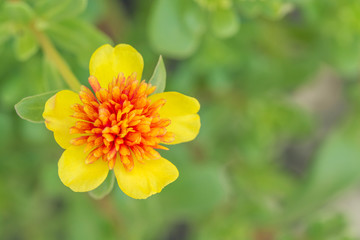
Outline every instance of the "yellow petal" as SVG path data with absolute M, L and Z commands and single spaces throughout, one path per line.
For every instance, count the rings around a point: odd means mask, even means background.
M 77 135 L 70 134 L 70 127 L 74 126 L 77 120 L 71 116 L 74 112 L 71 107 L 72 105 L 77 103 L 81 103 L 79 95 L 71 91 L 67 90 L 63 90 L 57 93 L 46 102 L 45 107 L 43 114 L 45 121 L 46 127 L 50 130 L 54 132 L 54 137 L 56 141 L 61 147 L 65 149 L 71 146 L 70 141 L 73 138 L 77 136 Z
M 95 51 L 91 57 L 89 66 L 90 74 L 96 77 L 103 88 L 107 88 L 109 82 L 110 82 L 122 72 L 126 77 L 136 72 L 138 80 L 141 80 L 141 77 L 143 69 L 143 59 L 140 53 L 135 49 L 131 46 L 126 44 L 120 44 L 114 47 L 114 48 L 108 44 L 107 44 L 100 47 Z
M 166 117 L 166 118 L 170 117 L 181 116 L 197 113 L 200 109 L 200 105 L 197 99 L 185 95 L 177 92 L 165 92 L 161 93 L 155 94 L 148 97 L 153 101 L 155 101 L 159 99 L 166 99 L 166 103 L 159 111 L 162 117 Z
M 198 134 L 201 126 L 199 114 L 195 114 L 200 110 L 200 105 L 198 101 L 194 98 L 175 92 L 165 92 L 163 93 L 155 94 L 149 97 L 152 101 L 155 101 L 162 98 L 166 100 L 165 105 L 161 108 L 159 112 L 162 117 L 171 119 L 171 124 L 167 128 L 168 132 L 173 132 L 175 135 L 175 140 L 169 144 L 176 144 L 193 140 Z
M 90 191 L 98 187 L 106 178 L 109 170 L 107 163 L 100 159 L 95 162 L 91 164 L 85 164 L 85 159 L 87 155 L 84 151 L 84 146 L 72 146 L 65 150 L 60 159 L 58 163 L 58 173 L 60 178 L 64 185 L 76 192 L 85 192 Z
M 200 118 L 198 114 L 191 114 L 189 115 L 180 116 L 174 117 L 170 117 L 171 123 L 167 128 L 167 131 L 172 132 L 175 134 L 175 139 L 174 141 L 170 143 L 165 143 L 170 145 L 191 141 L 196 138 L 199 132 L 201 124 L 200 122 Z
M 135 166 L 131 171 L 127 171 L 123 166 L 123 164 L 118 159 L 114 168 L 115 175 L 117 179 L 118 184 L 122 191 L 129 196 L 136 199 L 144 199 L 154 194 L 158 193 L 167 185 L 172 182 L 176 180 L 179 174 L 177 168 L 170 162 L 163 158 L 153 160 L 149 160 L 144 163 L 140 163 L 135 160 Z

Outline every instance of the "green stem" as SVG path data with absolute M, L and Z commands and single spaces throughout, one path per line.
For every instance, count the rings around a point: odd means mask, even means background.
M 80 89 L 81 84 L 75 76 L 66 62 L 55 48 L 49 39 L 43 32 L 39 31 L 34 27 L 32 27 L 33 32 L 35 35 L 41 47 L 48 59 L 52 61 L 63 78 L 70 88 L 75 91 L 79 91 Z

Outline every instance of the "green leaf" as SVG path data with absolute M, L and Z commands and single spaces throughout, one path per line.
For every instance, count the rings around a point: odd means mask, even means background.
M 114 171 L 110 171 L 110 172 L 105 180 L 99 187 L 94 190 L 89 192 L 89 195 L 93 198 L 97 200 L 99 200 L 103 198 L 109 194 L 112 190 L 114 186 L 115 180 L 115 178 Z
M 160 55 L 159 59 L 155 68 L 152 76 L 149 81 L 149 82 L 152 86 L 156 86 L 156 91 L 155 89 L 154 94 L 156 93 L 160 93 L 164 92 L 166 84 L 166 69 L 163 60 L 162 56 Z
M 43 62 L 43 70 L 42 70 L 44 85 L 46 90 L 50 90 L 59 89 L 65 88 L 64 83 L 60 74 L 58 70 L 52 61 L 51 61 L 45 56 L 44 55 Z
M 16 56 L 20 61 L 24 61 L 27 60 L 34 55 L 37 51 L 39 47 L 37 40 L 33 33 L 28 29 L 24 29 L 23 32 L 16 36 L 15 45 L 15 52 Z
M 85 9 L 87 5 L 87 0 L 64 0 L 60 1 L 46 0 L 41 0 L 36 2 L 35 8 L 39 15 L 46 20 L 48 20 L 57 21 L 74 17 L 78 15 L 85 10 Z
M 22 1 L 7 1 L 4 3 L 3 10 L 4 14 L 7 19 L 12 21 L 16 23 L 25 24 L 23 23 L 28 23 L 33 19 L 34 15 L 33 11 L 29 5 Z
M 16 113 L 23 119 L 32 122 L 39 123 L 44 121 L 42 114 L 43 113 L 46 101 L 58 91 L 50 91 L 52 92 L 48 92 L 24 98 L 18 103 L 15 106 Z
M 90 24 L 81 20 L 77 19 L 72 19 L 53 24 L 51 26 L 47 31 L 47 33 L 51 39 L 56 45 L 65 50 L 71 53 L 76 56 L 81 65 L 87 68 L 88 66 L 89 60 L 93 52 L 100 46 L 107 43 L 113 44 L 110 38 Z
M 216 9 L 212 16 L 212 29 L 213 31 L 216 35 L 217 36 L 221 38 L 227 38 L 232 36 L 238 32 L 239 26 L 239 21 L 238 17 L 235 12 L 234 9 L 230 8 L 228 9 Z
M 190 166 L 181 166 L 177 165 L 181 174 L 180 176 L 176 181 L 166 188 L 166 191 L 162 192 L 159 197 L 162 202 L 162 206 L 165 212 L 176 216 L 185 214 L 193 218 L 201 216 L 211 211 L 217 205 L 224 200 L 227 193 L 227 186 L 221 169 L 217 166 L 196 166 L 188 164 Z
M 14 33 L 13 29 L 11 25 L 7 23 L 3 24 L 1 24 L 0 27 L 0 46 L 6 42 L 7 40 L 11 38 L 11 37 Z
M 338 214 L 333 216 L 322 219 L 318 219 L 310 224 L 307 230 L 307 234 L 310 239 L 342 239 L 341 237 L 345 235 L 347 231 L 346 226 L 346 219 L 341 215 Z
M 188 149 L 184 146 L 179 145 L 173 147 L 170 152 L 166 152 L 163 157 L 170 160 L 178 169 L 180 174 L 178 179 L 169 185 L 165 187 L 163 191 L 153 197 L 154 199 L 158 198 L 163 212 L 169 217 L 178 216 L 187 216 L 191 218 L 196 218 L 204 215 L 210 212 L 226 198 L 229 191 L 229 186 L 223 170 L 218 164 L 208 164 L 196 163 Z
M 346 189 L 355 183 L 360 179 L 360 128 L 356 126 L 358 117 L 350 120 L 345 125 L 338 129 L 328 138 L 320 149 L 310 170 L 310 174 L 304 187 L 298 190 L 287 208 L 284 212 L 284 217 L 280 218 L 285 222 L 292 221 L 312 213 L 321 206 L 342 191 Z
M 188 29 L 182 18 L 181 11 L 180 12 L 182 2 L 178 0 L 157 0 L 155 3 L 150 16 L 149 27 L 148 25 L 150 41 L 154 49 L 160 53 L 167 56 L 179 59 L 189 57 L 198 48 L 200 37 L 192 31 Z
M 189 30 L 193 32 L 193 33 L 197 35 L 201 35 L 205 32 L 206 28 L 206 22 L 205 13 L 204 9 L 200 8 L 197 3 L 193 2 L 195 1 L 191 1 L 184 5 L 183 17 L 184 21 L 184 22 Z

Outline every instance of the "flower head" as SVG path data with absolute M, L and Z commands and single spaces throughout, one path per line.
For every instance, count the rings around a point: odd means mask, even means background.
M 65 149 L 59 161 L 59 175 L 62 182 L 74 191 L 85 192 L 97 188 L 107 177 L 109 170 L 113 170 L 120 188 L 129 196 L 135 198 L 145 198 L 161 191 L 163 187 L 172 182 L 178 177 L 178 171 L 172 163 L 160 156 L 156 149 L 168 149 L 161 144 L 174 144 L 194 140 L 200 128 L 200 120 L 198 114 L 199 104 L 196 99 L 174 92 L 168 92 L 151 95 L 156 88 L 144 82 L 140 82 L 143 66 L 142 56 L 130 45 L 120 44 L 114 48 L 109 45 L 105 45 L 96 50 L 90 59 L 90 73 L 89 82 L 93 91 L 83 85 L 79 93 L 66 90 L 60 91 L 47 101 L 43 115 L 47 128 L 54 132 L 55 139 L 59 145 Z

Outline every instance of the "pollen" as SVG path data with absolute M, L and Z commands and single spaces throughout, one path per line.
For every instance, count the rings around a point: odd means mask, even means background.
M 161 145 L 163 143 L 171 143 L 174 139 L 174 134 L 166 129 L 170 124 L 171 120 L 164 118 L 160 118 L 159 110 L 166 102 L 163 98 L 153 102 L 147 97 L 155 91 L 155 87 L 143 82 L 136 81 L 136 74 L 133 74 L 126 78 L 123 74 L 120 74 L 110 82 L 107 89 L 101 87 L 97 79 L 93 75 L 88 78 L 93 91 L 83 85 L 79 94 L 82 103 L 73 105 L 74 114 L 72 116 L 78 120 L 74 126 L 70 128 L 70 133 L 80 136 L 72 139 L 70 144 L 77 145 L 85 145 L 85 152 L 89 152 L 85 160 L 85 164 L 90 164 L 101 159 L 108 163 L 109 169 L 113 169 L 117 160 L 120 160 L 126 170 L 131 171 L 134 167 L 134 160 L 144 164 L 148 160 L 161 158 L 156 149 L 162 149 L 167 150 L 167 148 Z

